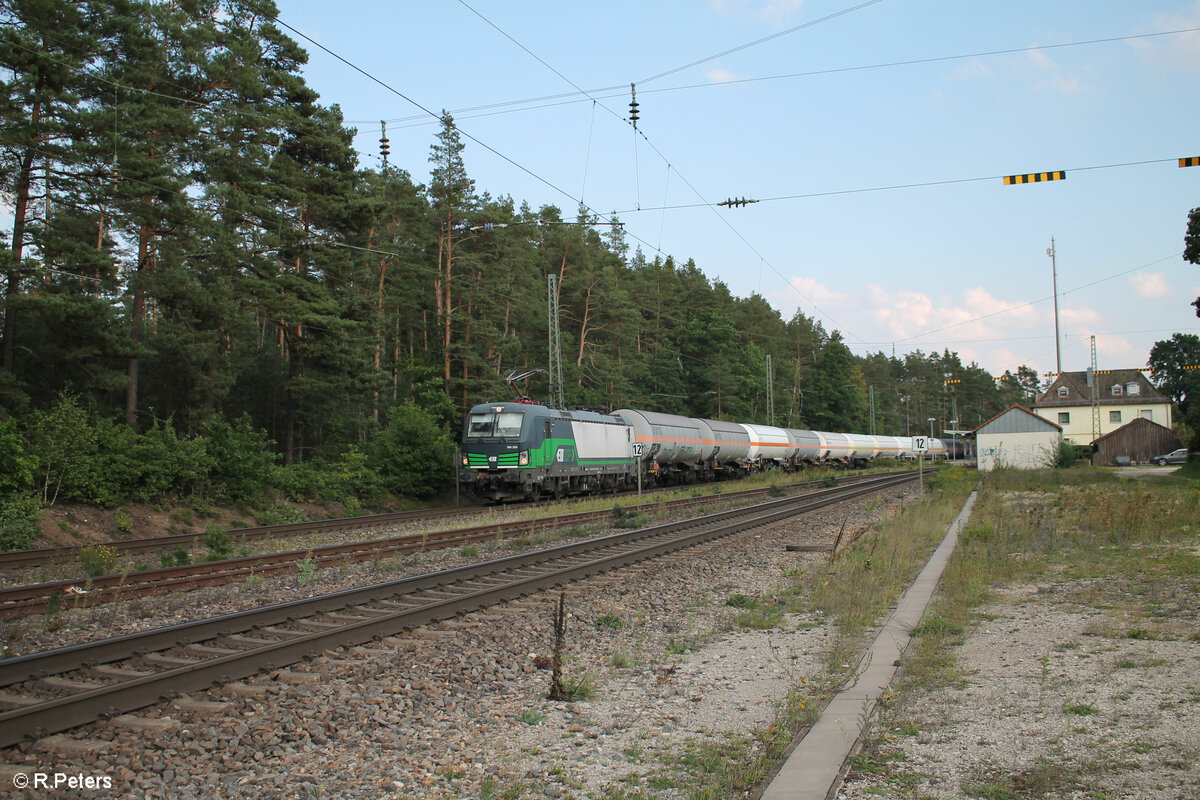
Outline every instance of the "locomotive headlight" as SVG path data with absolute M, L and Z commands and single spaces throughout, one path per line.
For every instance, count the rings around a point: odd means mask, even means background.
M 464 454 L 462 457 L 462 466 L 466 468 L 469 464 L 469 456 Z
M 519 455 L 519 466 L 527 466 L 529 463 L 529 451 L 522 451 Z

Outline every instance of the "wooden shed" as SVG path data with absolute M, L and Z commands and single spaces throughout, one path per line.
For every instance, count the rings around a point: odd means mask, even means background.
M 988 471 L 998 468 L 1033 469 L 1052 466 L 1057 456 L 1063 435 L 1060 426 L 1041 417 L 1023 406 L 1013 405 L 975 429 L 974 433 L 977 444 L 977 466 L 980 471 Z
M 1137 418 L 1118 429 L 1098 438 L 1095 442 L 1094 464 L 1105 466 L 1118 466 L 1118 459 L 1128 459 L 1128 463 L 1138 463 L 1147 462 L 1154 456 L 1170 452 L 1182 446 L 1181 440 L 1168 428 L 1144 418 Z

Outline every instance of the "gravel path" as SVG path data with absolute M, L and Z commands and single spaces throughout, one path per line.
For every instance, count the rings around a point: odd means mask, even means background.
M 1039 797 L 1117 800 L 1192 800 L 1200 796 L 1200 739 L 1195 718 L 1200 705 L 1200 640 L 1194 627 L 1183 625 L 1172 640 L 1143 638 L 1118 612 L 1075 605 L 1067 600 L 1090 587 L 1066 583 L 1017 586 L 1000 592 L 998 601 L 980 610 L 982 620 L 955 651 L 963 678 L 960 687 L 904 698 L 886 714 L 881 727 L 888 741 L 847 782 L 837 797 L 847 800 L 899 798 L 1012 798 Z
M 677 789 L 653 788 L 648 782 L 664 775 L 688 740 L 724 743 L 770 722 L 787 690 L 815 674 L 832 635 L 820 620 L 792 616 L 768 631 L 744 631 L 732 626 L 737 610 L 724 603 L 733 594 L 757 595 L 824 555 L 785 552 L 784 544 L 832 540 L 843 523 L 856 528 L 894 513 L 907 488 L 880 502 L 862 499 L 791 522 L 757 530 L 568 587 L 567 676 L 596 685 L 595 697 L 587 702 L 552 703 L 544 699 L 550 674 L 538 668 L 552 648 L 551 609 L 556 596 L 541 595 L 370 646 L 334 652 L 283 671 L 140 712 L 135 718 L 88 726 L 53 742 L 0 753 L 0 781 L 18 769 L 57 769 L 112 777 L 114 789 L 79 796 L 179 798 L 218 797 L 471 797 L 521 786 L 522 797 L 581 797 L 637 781 L 658 797 L 682 796 Z M 419 570 L 452 563 L 460 556 L 447 551 L 420 555 Z M 187 619 L 195 612 L 180 608 L 170 612 Z

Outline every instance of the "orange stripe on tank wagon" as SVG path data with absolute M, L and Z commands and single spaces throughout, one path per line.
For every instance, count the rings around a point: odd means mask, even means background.
M 710 440 L 683 438 L 666 438 L 651 436 L 638 436 L 635 441 L 642 442 L 659 442 L 681 444 L 693 444 L 712 445 L 718 442 Z

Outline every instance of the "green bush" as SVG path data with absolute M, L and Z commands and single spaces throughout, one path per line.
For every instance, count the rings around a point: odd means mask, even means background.
M 5 465 L 0 471 L 0 496 L 11 493 L 26 492 L 34 486 L 34 458 L 28 453 L 24 438 L 19 431 L 16 420 L 7 416 L 0 416 L 0 464 Z
M 13 495 L 0 501 L 0 551 L 19 550 L 26 549 L 40 534 L 39 520 L 40 504 L 35 497 L 27 495 Z
M 429 498 L 453 484 L 455 473 L 452 462 L 455 446 L 446 431 L 439 427 L 429 413 L 409 403 L 391 410 L 387 427 L 381 432 L 378 449 L 379 474 L 386 489 L 398 495 L 419 498 Z
M 271 442 L 264 431 L 254 428 L 249 415 L 243 415 L 231 424 L 222 418 L 214 416 L 201 427 L 201 435 L 205 438 L 207 452 L 211 460 L 211 477 L 218 489 L 235 502 L 255 502 L 263 497 L 274 475 L 275 457 L 271 450 Z
M 356 446 L 352 446 L 331 463 L 318 458 L 278 469 L 275 481 L 279 487 L 291 500 L 299 502 L 321 502 L 338 501 L 349 507 L 361 508 L 361 502 L 376 503 L 382 493 L 382 480 L 369 461 L 368 456 Z
M 281 525 L 307 521 L 303 511 L 286 503 L 277 503 L 270 508 L 256 515 L 255 520 L 257 525 L 264 526 Z
M 126 511 L 122 509 L 116 509 L 114 513 L 114 518 L 118 531 L 125 534 L 131 533 L 133 529 L 133 520 L 130 514 Z
M 160 551 L 160 563 L 161 567 L 165 568 L 177 566 L 185 566 L 192 562 L 187 548 L 180 546 L 174 550 L 167 552 Z
M 1053 455 L 1053 466 L 1057 468 L 1069 468 L 1073 466 L 1077 459 L 1077 453 L 1075 448 L 1069 441 L 1062 441 Z
M 116 563 L 117 557 L 117 550 L 109 545 L 95 544 L 82 548 L 79 553 L 79 559 L 89 577 L 97 577 L 111 573 Z
M 211 561 L 229 558 L 232 554 L 233 539 L 228 532 L 216 525 L 207 527 L 203 542 L 209 551 L 206 560 Z

